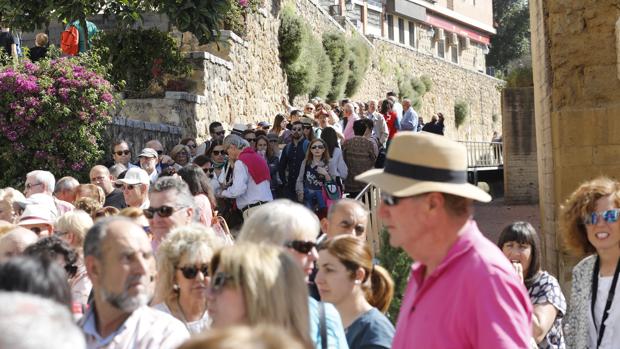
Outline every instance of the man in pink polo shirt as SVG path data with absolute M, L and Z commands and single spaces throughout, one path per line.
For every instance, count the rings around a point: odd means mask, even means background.
M 401 132 L 394 138 L 388 152 L 385 168 L 369 170 L 355 179 L 377 185 L 382 191 L 382 203 L 378 212 L 390 234 L 390 245 L 402 247 L 415 262 L 401 307 L 392 348 L 397 349 L 498 348 L 530 348 L 532 333 L 531 322 L 532 308 L 527 292 L 510 263 L 496 246 L 481 234 L 473 218 L 473 200 L 487 202 L 492 199 L 487 193 L 467 182 L 467 156 L 465 147 L 444 137 L 426 133 Z

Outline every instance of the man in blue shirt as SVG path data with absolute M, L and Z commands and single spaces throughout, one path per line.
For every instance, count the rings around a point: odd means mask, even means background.
M 410 99 L 403 99 L 403 116 L 402 120 L 400 124 L 400 131 L 412 131 L 417 132 L 418 124 L 418 115 L 412 106 Z

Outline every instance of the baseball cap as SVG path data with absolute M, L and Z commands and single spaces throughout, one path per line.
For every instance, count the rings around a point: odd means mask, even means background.
M 116 180 L 116 183 L 121 184 L 133 185 L 138 184 L 150 184 L 150 178 L 146 171 L 140 168 L 135 167 L 130 169 L 126 171 L 124 178 Z
M 146 157 L 157 158 L 158 156 L 158 154 L 154 149 L 150 148 L 144 148 L 139 155 L 139 157 Z

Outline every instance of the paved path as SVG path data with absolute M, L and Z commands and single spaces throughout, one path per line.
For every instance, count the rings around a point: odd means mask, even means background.
M 502 229 L 507 225 L 518 220 L 523 220 L 531 223 L 537 231 L 540 231 L 540 213 L 538 205 L 505 205 L 503 198 L 498 198 L 487 204 L 477 203 L 475 205 L 474 217 L 480 229 L 491 241 L 496 242 Z

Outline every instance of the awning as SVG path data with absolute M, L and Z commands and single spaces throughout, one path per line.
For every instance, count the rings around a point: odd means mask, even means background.
M 466 28 L 466 27 L 456 24 L 453 22 L 431 14 L 427 10 L 425 22 L 435 27 L 441 28 L 447 31 L 452 32 L 464 37 L 468 37 L 472 40 L 484 44 L 490 44 L 490 37 L 474 30 Z

